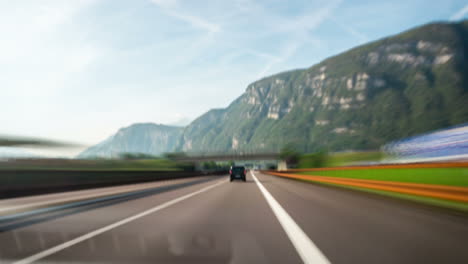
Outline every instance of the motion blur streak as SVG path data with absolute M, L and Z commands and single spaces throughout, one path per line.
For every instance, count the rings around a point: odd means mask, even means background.
M 203 188 L 199 190 L 175 199 L 150 209 L 141 213 L 112 224 L 89 233 L 81 236 L 62 244 L 56 246 L 47 250 L 38 253 L 22 260 L 14 262 L 14 264 L 25 264 L 32 263 L 55 253 L 79 243 L 86 240 L 115 228 L 133 221 L 168 207 L 182 201 L 209 190 L 222 184 L 227 181 L 221 181 L 214 184 Z
M 302 263 L 307 260 L 298 253 L 296 240 L 300 240 L 299 247 L 305 248 L 310 237 L 326 258 L 318 258 L 324 264 L 327 259 L 332 263 L 467 263 L 466 241 L 468 230 L 466 215 L 451 214 L 446 211 L 359 192 L 323 186 L 254 172 L 247 174 L 247 181 L 222 184 L 229 176 L 207 176 L 214 182 L 204 182 L 143 197 L 99 207 L 88 206 L 77 212 L 66 212 L 54 217 L 0 233 L 0 262 L 30 263 L 35 260 L 46 263 L 253 263 Z M 267 200 L 257 181 L 287 213 L 304 235 L 302 240 L 297 236 L 300 232 L 292 233 L 286 230 L 292 227 L 286 226 Z M 317 250 L 309 244 L 305 254 L 317 256 Z M 219 181 L 217 187 L 211 187 Z
M 468 159 L 468 124 L 465 124 L 453 127 L 401 140 L 390 143 L 384 146 L 384 150 L 390 154 L 396 157 L 396 161 L 405 162 L 433 161 L 444 160 L 455 160 Z

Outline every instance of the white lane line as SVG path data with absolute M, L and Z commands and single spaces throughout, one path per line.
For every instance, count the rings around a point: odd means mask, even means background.
M 261 191 L 272 210 L 291 241 L 293 245 L 296 249 L 301 258 L 304 263 L 314 263 L 318 264 L 323 263 L 330 263 L 330 262 L 298 225 L 279 203 L 276 200 L 261 183 L 256 177 L 252 171 L 251 173 L 253 178 L 257 185 Z
M 203 188 L 197 191 L 191 193 L 172 200 L 158 206 L 154 207 L 136 215 L 129 217 L 110 225 L 101 228 L 56 246 L 46 250 L 33 255 L 21 260 L 14 262 L 14 264 L 25 264 L 32 263 L 36 261 L 44 258 L 65 249 L 70 247 L 81 242 L 118 227 L 143 217 L 163 209 L 187 199 L 194 196 L 207 191 L 222 184 L 228 181 L 221 181 L 214 184 Z

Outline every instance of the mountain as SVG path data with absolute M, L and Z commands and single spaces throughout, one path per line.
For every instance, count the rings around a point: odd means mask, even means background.
M 358 47 L 327 59 L 309 68 L 280 73 L 257 81 L 249 85 L 244 93 L 226 108 L 210 110 L 189 124 L 185 128 L 153 124 L 136 124 L 122 129 L 106 140 L 84 151 L 77 157 L 116 157 L 120 153 L 129 152 L 156 155 L 170 151 L 207 152 L 278 151 L 286 145 L 292 145 L 303 151 L 314 151 L 324 149 L 331 151 L 376 149 L 390 141 L 441 128 L 468 122 L 468 20 L 457 23 L 435 23 L 426 25 Z
M 277 151 L 287 144 L 292 144 L 304 151 L 313 151 L 325 148 L 332 151 L 351 149 L 376 149 L 389 141 L 468 121 L 468 20 L 457 23 L 433 23 L 364 45 L 327 59 L 309 68 L 280 73 L 257 81 L 249 85 L 244 93 L 226 108 L 212 110 L 201 116 L 186 127 L 177 143 L 177 150 L 192 152 L 245 151 Z
M 146 123 L 139 123 L 121 129 L 115 134 L 98 144 L 87 149 L 78 155 L 77 158 L 91 158 L 95 157 L 112 158 L 118 157 L 123 153 L 138 153 L 152 155 L 159 155 L 168 152 L 174 151 L 176 143 L 182 132 L 182 127 L 170 126 L 160 124 Z
M 183 117 L 178 120 L 172 123 L 168 124 L 170 126 L 174 126 L 183 127 L 189 125 L 191 122 L 193 120 L 187 117 Z

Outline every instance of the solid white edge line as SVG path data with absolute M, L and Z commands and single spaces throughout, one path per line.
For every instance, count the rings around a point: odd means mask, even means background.
M 67 248 L 86 240 L 103 233 L 138 219 L 168 207 L 196 195 L 204 192 L 226 182 L 227 181 L 221 181 L 214 184 L 203 188 L 199 190 L 164 203 L 158 206 L 154 207 L 136 215 L 129 217 L 110 225 L 101 228 L 71 240 L 48 249 L 44 251 L 40 252 L 18 261 L 12 263 L 17 264 L 25 264 L 32 263 Z
M 304 263 L 331 263 L 326 257 L 317 247 L 279 203 L 276 200 L 261 183 L 256 177 L 252 170 L 251 172 L 252 176 L 257 185 L 264 196 L 267 202 L 283 228 Z

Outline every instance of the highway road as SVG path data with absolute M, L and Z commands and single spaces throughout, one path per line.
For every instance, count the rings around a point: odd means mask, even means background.
M 133 191 L 131 195 L 117 197 L 71 206 L 64 198 L 81 197 L 103 191 L 102 189 L 0 201 L 0 209 L 20 205 L 23 209 L 32 203 L 62 200 L 57 210 L 46 211 L 47 207 L 41 204 L 41 209 L 27 209 L 37 214 L 23 214 L 11 219 L 0 218 L 0 263 L 239 263 L 468 263 L 468 219 L 466 215 L 375 195 L 265 175 L 259 172 L 249 172 L 247 182 L 229 182 L 228 176 L 211 176 L 152 183 Z M 129 186 L 106 188 L 107 193 Z

